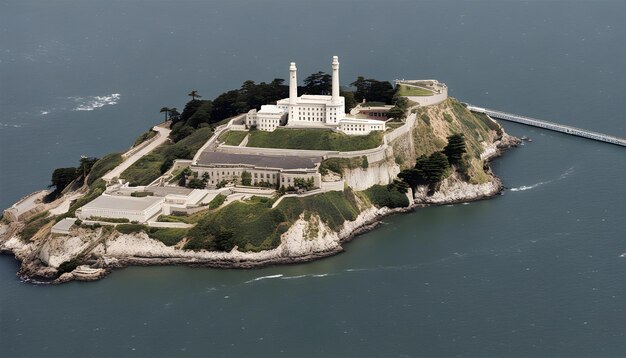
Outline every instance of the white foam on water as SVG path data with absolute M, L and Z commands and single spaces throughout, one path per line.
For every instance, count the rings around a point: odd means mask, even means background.
M 91 111 L 103 107 L 107 105 L 115 105 L 121 97 L 121 94 L 117 93 L 112 94 L 103 96 L 71 97 L 67 97 L 76 103 L 76 105 L 72 110 L 75 111 Z
M 275 275 L 271 275 L 259 277 L 256 278 L 245 282 L 246 284 L 262 280 L 279 278 L 283 277 L 283 274 L 279 274 Z
M 304 278 L 308 276 L 306 275 L 298 275 L 296 276 L 289 276 L 281 277 L 282 280 L 291 280 L 295 279 Z
M 574 167 L 570 167 L 556 179 L 547 181 L 545 182 L 541 182 L 528 186 L 522 186 L 515 188 L 511 188 L 510 191 L 515 192 L 520 191 L 524 191 L 528 190 L 533 189 L 542 185 L 552 183 L 552 182 L 562 180 L 574 173 Z
M 312 277 L 319 278 L 326 277 L 330 275 L 326 273 L 327 274 L 316 274 L 312 275 Z
M 624 253 L 619 256 L 620 257 L 626 257 L 626 253 Z
M 520 191 L 525 191 L 535 188 L 550 182 L 541 182 L 528 186 L 523 186 L 515 188 L 512 188 L 509 190 L 515 192 Z

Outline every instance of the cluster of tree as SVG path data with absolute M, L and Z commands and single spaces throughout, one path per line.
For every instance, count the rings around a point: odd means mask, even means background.
M 179 186 L 185 187 L 193 189 L 202 189 L 206 188 L 209 178 L 209 174 L 205 172 L 200 179 L 197 172 L 192 172 L 189 168 L 185 168 L 180 174 L 180 177 L 178 183 Z
M 387 116 L 390 118 L 399 119 L 397 120 L 402 120 L 406 118 L 406 114 L 408 107 L 408 99 L 404 97 L 396 97 L 394 105 L 388 112 Z
M 294 185 L 296 188 L 303 189 L 308 190 L 306 191 L 313 189 L 314 185 L 314 179 L 312 178 L 304 179 L 306 178 L 294 178 Z
M 465 140 L 463 134 L 454 134 L 447 137 L 448 142 L 443 151 L 434 152 L 428 157 L 423 155 L 417 159 L 416 164 L 413 168 L 403 170 L 397 176 L 410 186 L 414 191 L 418 185 L 427 185 L 431 186 L 441 181 L 444 177 L 444 175 L 451 165 L 459 165 L 464 159 L 464 155 L 466 151 Z
M 354 97 L 357 102 L 361 102 L 364 100 L 370 102 L 382 102 L 387 104 L 391 104 L 395 93 L 395 90 L 391 83 L 387 81 L 379 81 L 375 79 L 366 79 L 362 76 L 359 76 L 356 81 L 352 82 L 350 85 L 355 88 Z
M 46 202 L 52 201 L 59 197 L 64 189 L 73 182 L 81 185 L 90 172 L 93 166 L 98 160 L 98 158 L 82 156 L 78 167 L 74 167 L 58 168 L 53 171 L 51 178 L 51 183 L 50 188 L 54 187 L 56 189 L 45 197 Z

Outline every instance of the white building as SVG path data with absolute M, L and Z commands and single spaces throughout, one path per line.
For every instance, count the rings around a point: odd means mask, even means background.
M 289 98 L 278 100 L 276 105 L 264 105 L 258 112 L 254 109 L 249 111 L 246 117 L 246 125 L 255 126 L 260 130 L 267 131 L 273 131 L 279 126 L 286 125 L 290 127 L 318 127 L 336 129 L 351 135 L 365 135 L 376 130 L 385 130 L 385 120 L 346 118 L 345 109 L 345 98 L 339 95 L 339 62 L 337 56 L 333 56 L 332 67 L 332 88 L 331 95 L 304 95 L 297 97 L 297 70 L 296 65 L 293 61 L 290 65 Z M 343 121 L 349 121 L 344 125 Z
M 82 220 L 87 220 L 91 218 L 121 218 L 142 223 L 148 221 L 148 219 L 160 213 L 165 198 L 161 197 L 150 196 L 144 197 L 112 196 L 104 194 L 91 201 L 76 211 L 77 217 Z

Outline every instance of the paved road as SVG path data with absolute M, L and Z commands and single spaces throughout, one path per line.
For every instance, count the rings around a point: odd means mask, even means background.
M 157 126 L 152 128 L 157 132 L 157 137 L 146 146 L 126 159 L 126 160 L 109 172 L 102 177 L 107 182 L 121 175 L 121 173 L 145 155 L 149 153 L 157 147 L 166 142 L 171 131 L 170 129 Z

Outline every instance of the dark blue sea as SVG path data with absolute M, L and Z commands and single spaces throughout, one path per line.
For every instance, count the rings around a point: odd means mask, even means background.
M 0 356 L 492 356 L 624 356 L 626 352 L 626 256 L 626 148 L 512 124 L 503 123 L 509 134 L 532 137 L 533 141 L 510 151 L 492 164 L 508 189 L 492 200 L 422 209 L 413 213 L 387 217 L 381 227 L 345 245 L 346 253 L 312 263 L 252 270 L 224 270 L 175 267 L 142 267 L 119 270 L 99 282 L 41 286 L 21 282 L 15 275 L 19 265 L 12 256 L 0 255 Z M 189 90 L 196 89 L 207 99 L 240 86 L 244 80 L 265 81 L 287 77 L 289 61 L 297 62 L 300 77 L 319 71 L 330 72 L 331 56 L 340 56 L 342 86 L 361 76 L 383 80 L 436 78 L 449 86 L 451 95 L 465 102 L 626 137 L 626 1 L 239 1 L 4 1 L 0 3 L 0 208 L 6 208 L 26 194 L 48 186 L 52 169 L 76 165 L 81 155 L 96 156 L 127 149 L 139 134 L 161 120 L 161 106 L 184 108 Z

